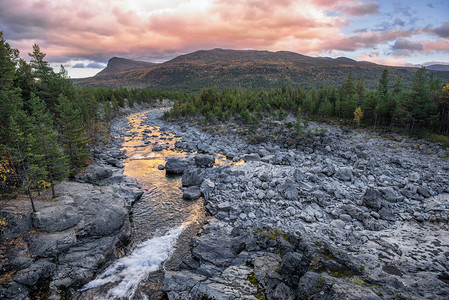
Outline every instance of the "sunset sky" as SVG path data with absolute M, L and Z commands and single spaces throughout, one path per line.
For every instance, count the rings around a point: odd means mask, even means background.
M 390 65 L 426 65 L 430 63 L 449 63 L 449 6 L 447 0 L 378 1 L 374 0 L 309 0 L 303 1 L 281 0 L 122 0 L 0 0 L 0 29 L 11 46 L 19 49 L 23 58 L 27 59 L 34 43 L 38 44 L 47 55 L 46 59 L 54 66 L 64 65 L 72 78 L 91 76 L 100 71 L 113 56 L 156 62 L 162 62 L 179 55 L 202 49 L 222 48 L 226 49 L 287 50 L 311 56 L 345 57 Z

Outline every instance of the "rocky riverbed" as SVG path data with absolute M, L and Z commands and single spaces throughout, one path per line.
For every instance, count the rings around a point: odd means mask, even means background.
M 229 167 L 201 168 L 193 161 L 178 161 L 185 182 L 196 180 L 212 218 L 199 237 L 192 242 L 191 257 L 187 258 L 179 269 L 166 271 L 163 287 L 169 299 L 390 299 L 447 299 L 449 292 L 449 225 L 449 168 L 448 151 L 435 144 L 394 135 L 382 137 L 372 132 L 329 125 L 320 125 L 327 133 L 297 140 L 294 145 L 266 141 L 250 144 L 236 135 L 211 127 L 207 133 L 190 124 L 166 123 L 149 116 L 147 123 L 162 126 L 162 131 L 171 132 L 182 138 L 175 146 L 186 151 L 197 152 L 206 157 L 221 154 L 235 161 L 244 160 L 245 164 Z M 188 187 L 187 194 L 196 188 Z M 177 163 L 171 160 L 171 168 Z
M 279 139 L 258 138 L 265 133 L 260 133 L 249 143 L 239 136 L 241 129 L 210 127 L 207 132 L 192 124 L 165 122 L 159 119 L 163 110 L 153 110 L 147 114 L 144 124 L 159 126 L 161 132 L 174 134 L 178 140 L 175 144 L 161 142 L 153 151 L 163 151 L 171 147 L 193 153 L 185 158 L 174 157 L 159 166 L 160 172 L 181 175 L 185 201 L 204 201 L 210 217 L 198 236 L 192 240 L 181 264 L 166 262 L 164 271 L 158 273 L 163 293 L 171 299 L 446 299 L 449 294 L 449 167 L 448 152 L 437 145 L 394 135 L 382 137 L 374 133 L 330 125 L 318 125 L 328 133 L 298 139 L 278 131 Z M 132 204 L 143 193 L 136 181 L 124 175 L 122 159 L 126 154 L 120 150 L 124 136 L 134 134 L 125 131 L 126 118 L 114 121 L 112 129 L 116 138 L 105 147 L 94 152 L 95 162 L 77 177 L 78 182 L 64 182 L 57 186 L 58 199 L 54 201 L 38 201 L 37 206 L 39 213 L 33 214 L 13 206 L 1 212 L 10 225 L 1 232 L 2 250 L 0 299 L 28 299 L 47 294 L 52 300 L 64 297 L 82 299 L 82 295 L 73 292 L 95 276 L 107 261 L 120 257 L 130 237 L 129 212 Z M 151 141 L 151 133 L 143 136 L 145 143 Z M 139 295 L 146 295 L 144 281 Z M 318 132 L 316 124 L 310 124 L 314 132 Z M 160 293 L 146 293 L 160 298 Z

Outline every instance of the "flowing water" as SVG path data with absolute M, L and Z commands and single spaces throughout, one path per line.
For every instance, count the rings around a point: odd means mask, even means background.
M 176 267 L 188 252 L 188 244 L 192 236 L 196 234 L 205 218 L 205 212 L 202 200 L 194 201 L 186 201 L 182 199 L 181 182 L 181 177 L 166 177 L 165 171 L 157 169 L 159 165 L 164 165 L 167 156 L 183 156 L 192 155 L 174 149 L 174 143 L 180 139 L 173 135 L 161 132 L 159 127 L 146 125 L 142 122 L 147 112 L 142 112 L 128 116 L 128 135 L 125 139 L 123 146 L 127 154 L 124 171 L 126 175 L 137 179 L 145 191 L 141 199 L 136 202 L 132 209 L 132 239 L 125 256 L 117 260 L 110 265 L 92 281 L 85 285 L 80 291 L 85 299 L 141 299 L 156 298 L 160 295 L 161 281 L 161 269 L 167 268 L 166 261 L 170 258 L 170 267 Z M 152 148 L 162 145 L 165 150 L 155 152 Z M 151 114 L 160 115 L 162 111 L 154 110 Z

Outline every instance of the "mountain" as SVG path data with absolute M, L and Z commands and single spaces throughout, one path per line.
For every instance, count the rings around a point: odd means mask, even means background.
M 157 65 L 157 64 L 149 62 L 141 61 L 136 61 L 129 59 L 114 57 L 109 60 L 107 65 L 106 68 L 101 71 L 94 76 L 97 76 L 106 75 L 128 71 L 130 70 L 143 69 L 153 66 Z
M 394 82 L 396 76 L 401 75 L 405 86 L 410 83 L 417 68 L 384 66 L 368 62 L 359 62 L 352 59 L 342 57 L 334 59 L 330 58 L 311 57 L 288 51 L 281 51 L 277 52 L 250 50 L 233 50 L 214 49 L 210 50 L 202 50 L 176 57 L 169 61 L 159 64 L 148 63 L 147 67 L 144 62 L 136 62 L 131 60 L 112 58 L 105 69 L 93 77 L 73 80 L 74 84 L 79 86 L 132 87 L 171 90 L 198 91 L 204 87 L 214 87 L 222 88 L 227 87 L 260 88 L 266 89 L 288 85 L 310 88 L 321 84 L 332 85 L 340 85 L 351 70 L 356 80 L 363 76 L 368 89 L 375 89 L 384 69 L 388 69 L 390 77 L 390 85 Z M 444 81 L 449 81 L 449 72 L 428 71 L 433 73 Z
M 436 71 L 449 71 L 449 65 L 435 64 L 433 65 L 427 66 L 426 69 Z

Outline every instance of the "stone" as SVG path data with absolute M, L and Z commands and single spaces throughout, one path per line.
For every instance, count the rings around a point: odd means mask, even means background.
M 170 157 L 166 159 L 165 169 L 167 174 L 178 175 L 182 175 L 188 168 L 188 164 L 187 162 L 176 157 Z
M 70 205 L 62 205 L 60 206 L 55 206 L 44 208 L 37 212 L 32 215 L 33 227 L 38 230 L 51 232 L 58 231 L 62 231 L 71 227 L 75 226 L 79 220 L 78 216 L 78 212 L 76 208 Z
M 261 161 L 261 159 L 259 155 L 260 154 L 254 153 L 250 153 L 252 154 L 246 154 L 242 156 L 242 158 L 245 162 L 254 161 Z
M 196 155 L 195 158 L 195 162 L 198 167 L 207 168 L 209 168 L 213 166 L 215 162 L 215 158 L 211 155 Z
M 1 226 L 0 235 L 0 241 L 2 242 L 6 240 L 13 240 L 16 238 L 21 236 L 27 232 L 32 229 L 32 220 L 30 214 L 27 212 L 18 213 L 15 211 L 0 211 L 0 220 L 4 220 L 8 226 Z
M 197 169 L 192 169 L 185 171 L 183 175 L 182 176 L 182 186 L 186 187 L 195 186 L 200 186 L 204 179 L 204 177 L 201 170 L 196 168 Z
M 296 212 L 295 208 L 290 206 L 290 207 L 287 208 L 286 211 L 290 216 L 294 216 L 296 213 Z
M 53 275 L 56 269 L 56 265 L 47 260 L 43 259 L 39 260 L 29 267 L 21 270 L 15 273 L 12 278 L 14 281 L 26 286 L 31 287 L 35 286 L 37 282 L 41 279 L 47 278 Z
M 102 184 L 104 180 L 112 176 L 113 172 L 108 168 L 107 168 L 103 165 L 92 164 L 90 165 L 84 169 L 83 173 L 80 173 L 75 176 L 76 179 L 82 182 L 92 183 L 97 184 Z
M 186 200 L 196 200 L 200 198 L 202 194 L 201 191 L 200 187 L 196 186 L 192 186 L 187 188 L 186 188 L 183 193 L 183 199 Z
M 296 184 L 293 181 L 289 179 L 288 178 L 282 186 L 281 185 L 281 190 L 284 197 L 285 198 L 288 200 L 298 200 L 299 196 Z
M 343 181 L 352 181 L 353 179 L 353 173 L 351 168 L 346 167 L 342 167 L 337 170 L 335 174 L 335 177 Z
M 350 215 L 346 214 L 342 214 L 338 216 L 340 217 L 339 218 L 344 221 L 348 223 L 352 221 L 352 217 Z
M 362 198 L 363 203 L 368 207 L 373 209 L 378 210 L 381 208 L 382 202 L 382 197 L 380 193 L 377 189 L 372 188 L 368 188 Z
M 379 190 L 382 194 L 384 199 L 390 202 L 396 202 L 399 196 L 396 192 L 392 187 L 382 187 L 384 188 L 379 188 Z
M 285 254 L 280 265 L 279 273 L 286 282 L 290 284 L 293 284 L 299 280 L 307 271 L 309 267 L 308 262 L 304 258 L 302 254 L 298 252 L 289 252 Z
M 345 225 L 345 222 L 341 221 L 343 220 L 337 219 L 335 220 L 334 220 L 329 224 L 332 226 L 336 228 L 343 229 Z
M 230 265 L 233 260 L 236 256 L 233 251 L 233 240 L 229 236 L 220 234 L 219 232 L 214 232 L 210 234 L 203 234 L 197 241 L 198 245 L 192 250 L 192 254 L 197 258 L 203 261 L 208 262 L 218 267 L 225 267 Z
M 72 228 L 63 232 L 44 234 L 46 233 L 33 233 L 26 237 L 25 236 L 25 241 L 27 242 L 30 254 L 34 257 L 54 257 L 63 252 L 71 247 L 76 244 L 76 237 L 75 232 Z

